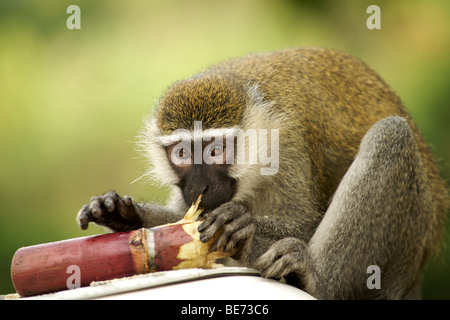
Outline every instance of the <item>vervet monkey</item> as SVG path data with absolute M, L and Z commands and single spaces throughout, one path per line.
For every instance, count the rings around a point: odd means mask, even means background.
M 297 48 L 268 53 L 254 54 L 218 64 L 191 78 L 175 83 L 163 96 L 142 130 L 141 146 L 150 160 L 148 176 L 173 187 L 167 206 L 135 202 L 128 196 L 121 198 L 115 191 L 94 198 L 78 212 L 78 222 L 83 230 L 91 221 L 115 231 L 125 231 L 143 227 L 147 228 L 181 219 L 190 205 L 202 194 L 201 206 L 205 209 L 204 221 L 199 227 L 202 242 L 210 240 L 220 229 L 224 231 L 211 247 L 235 253 L 233 257 L 243 265 L 259 269 L 264 277 L 282 278 L 319 299 L 397 299 L 420 298 L 421 269 L 426 259 L 437 248 L 448 203 L 447 189 L 428 146 L 397 95 L 379 76 L 362 62 L 347 54 L 324 48 Z M 381 289 L 372 289 L 367 287 L 367 267 L 377 265 L 381 271 Z M 265 159 L 257 148 L 265 148 Z M 268 161 L 269 153 L 278 155 Z

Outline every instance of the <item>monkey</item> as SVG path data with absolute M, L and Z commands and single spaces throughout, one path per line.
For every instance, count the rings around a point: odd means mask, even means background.
M 347 53 L 327 48 L 307 47 L 251 54 L 216 64 L 187 79 L 177 81 L 165 91 L 140 131 L 139 148 L 150 161 L 143 178 L 172 187 L 167 205 L 135 201 L 129 196 L 122 197 L 113 191 L 94 197 L 78 211 L 77 222 L 83 230 L 92 222 L 116 232 L 151 227 L 179 220 L 201 193 L 204 211 L 199 229 L 201 241 L 205 242 L 221 231 L 210 250 L 223 249 L 242 265 L 259 270 L 263 277 L 281 279 L 319 299 L 421 299 L 421 273 L 426 260 L 439 249 L 446 211 L 449 205 L 446 183 L 439 175 L 439 169 L 430 147 L 396 93 L 365 63 Z M 368 267 L 374 265 L 381 269 L 381 287 L 376 289 L 367 287 Z M 263 146 L 270 136 L 270 148 Z M 267 161 L 268 153 L 275 156 Z M 249 161 L 256 154 L 257 161 Z

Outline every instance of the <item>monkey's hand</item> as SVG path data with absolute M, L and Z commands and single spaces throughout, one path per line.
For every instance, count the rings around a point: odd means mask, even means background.
M 300 278 L 303 278 L 312 274 L 312 272 L 310 255 L 305 242 L 301 240 L 291 237 L 285 238 L 276 242 L 261 256 L 256 260 L 253 266 L 255 269 L 260 270 L 262 277 L 281 279 L 289 274 L 294 273 Z
M 217 239 L 211 246 L 211 250 L 214 251 L 221 249 L 227 252 L 234 252 L 238 254 L 252 237 L 256 228 L 251 215 L 244 205 L 236 202 L 231 201 L 221 205 L 209 214 L 204 222 L 200 225 L 198 229 L 201 234 L 200 239 L 202 242 L 206 242 L 213 238 L 216 233 L 221 231 L 220 235 Z
M 77 217 L 77 221 L 82 230 L 88 229 L 89 222 L 93 222 L 101 226 L 104 226 L 116 232 L 134 230 L 142 227 L 142 220 L 138 214 L 137 209 L 130 196 L 126 196 L 122 198 L 114 191 L 111 191 L 102 196 L 97 196 L 92 198 L 89 204 L 84 205 L 78 213 Z

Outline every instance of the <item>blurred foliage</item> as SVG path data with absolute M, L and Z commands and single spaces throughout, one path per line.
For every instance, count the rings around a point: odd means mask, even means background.
M 9 273 L 12 256 L 19 247 L 104 232 L 92 225 L 87 232 L 79 230 L 75 222 L 76 211 L 93 195 L 101 194 L 111 189 L 151 201 L 165 201 L 166 191 L 150 184 L 130 183 L 141 175 L 145 169 L 143 160 L 134 149 L 133 142 L 144 117 L 167 87 L 176 80 L 191 75 L 218 61 L 252 52 L 265 51 L 297 46 L 327 46 L 348 52 L 367 62 L 398 92 L 441 161 L 445 178 L 449 180 L 450 140 L 450 2 L 445 0 L 383 1 L 332 1 L 259 0 L 241 1 L 127 1 L 0 0 L 0 293 L 14 292 Z M 450 298 L 450 230 L 448 226 L 444 246 L 440 255 L 427 266 L 424 281 L 424 298 Z M 366 7 L 376 3 L 381 7 L 382 30 L 368 30 L 366 26 Z M 81 9 L 81 30 L 68 30 L 66 7 L 76 3 Z

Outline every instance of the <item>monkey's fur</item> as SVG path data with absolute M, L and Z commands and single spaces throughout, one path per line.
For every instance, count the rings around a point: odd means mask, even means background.
M 92 221 L 116 231 L 153 226 L 178 220 L 183 216 L 195 195 L 189 196 L 177 171 L 169 164 L 167 153 L 157 139 L 181 128 L 193 130 L 195 121 L 202 121 L 203 130 L 218 128 L 263 129 L 279 129 L 279 169 L 275 175 L 260 175 L 259 170 L 262 165 L 235 164 L 227 167 L 228 178 L 237 183 L 226 192 L 224 203 L 211 204 L 210 213 L 199 229 L 203 241 L 208 241 L 222 226 L 224 231 L 213 247 L 239 251 L 233 256 L 243 264 L 261 270 L 262 276 L 278 278 L 285 277 L 288 283 L 298 286 L 317 298 L 330 299 L 397 299 L 420 298 L 421 269 L 426 259 L 438 246 L 445 213 L 448 207 L 447 191 L 428 146 L 397 95 L 366 65 L 349 55 L 328 49 L 314 48 L 300 48 L 252 55 L 218 64 L 191 78 L 175 83 L 165 94 L 144 129 L 142 145 L 153 164 L 148 173 L 164 183 L 173 185 L 173 191 L 167 207 L 146 203 L 134 203 L 130 197 L 121 198 L 114 192 L 93 199 L 79 211 L 78 220 L 83 229 Z M 375 264 L 381 269 L 381 289 L 368 289 L 366 282 L 368 277 L 367 268 Z M 211 192 L 212 186 L 198 186 L 200 191 Z

